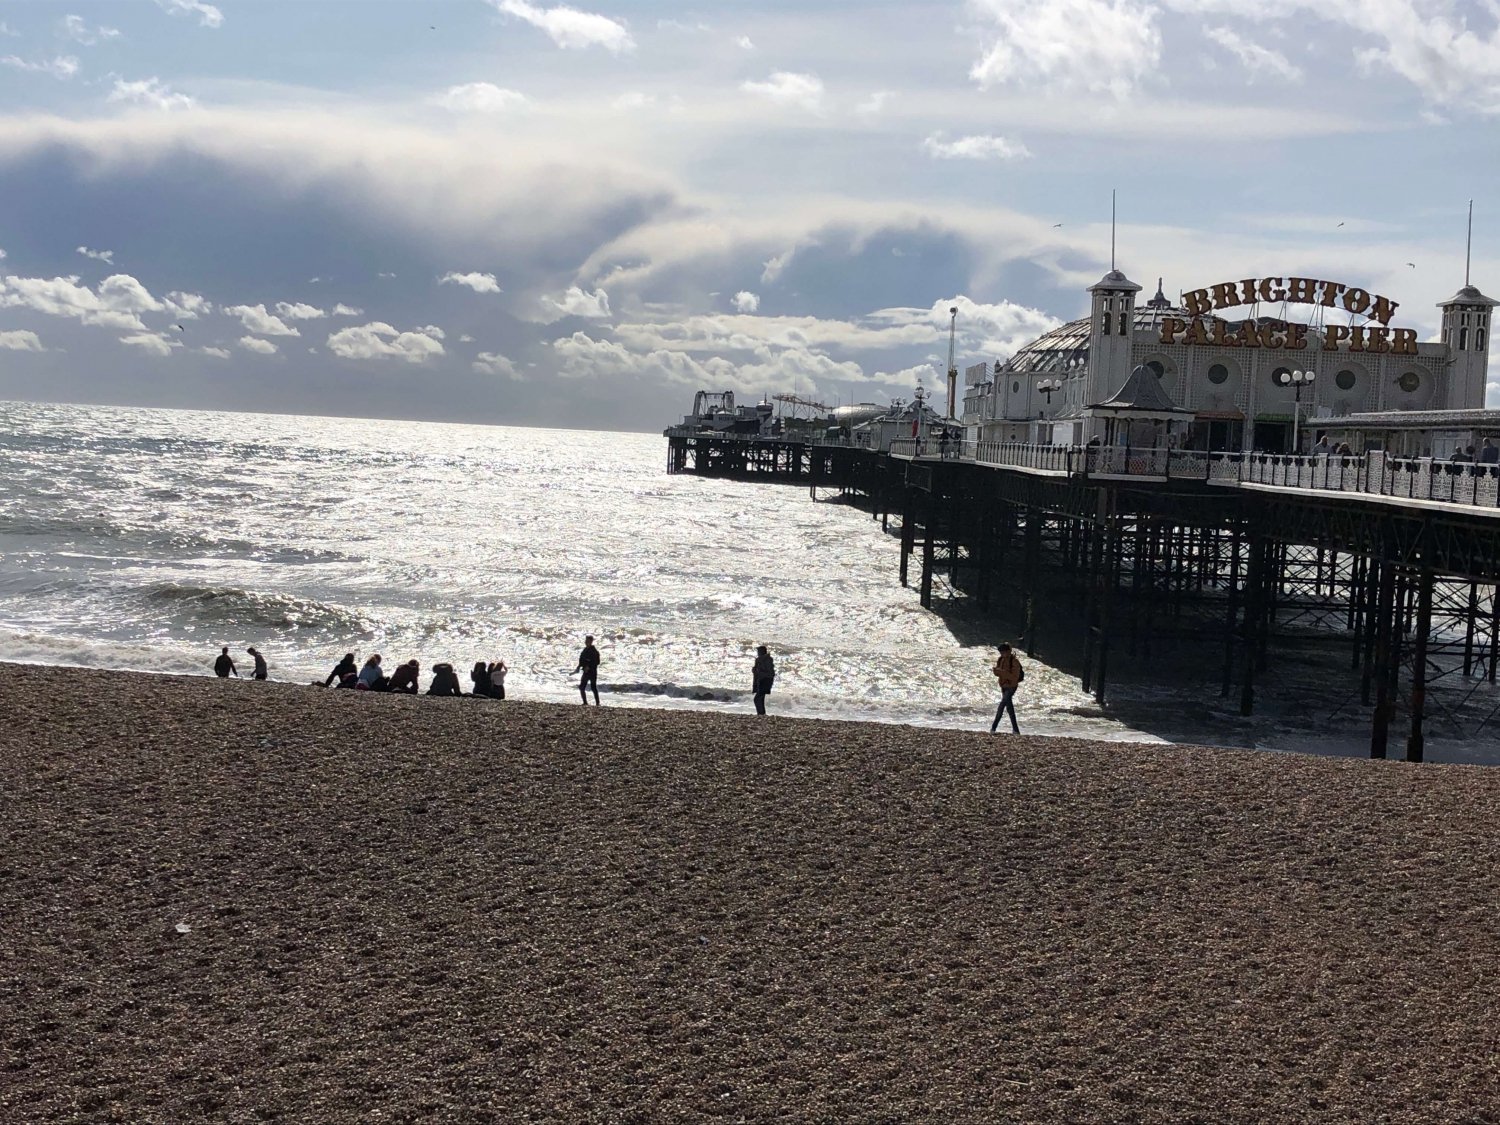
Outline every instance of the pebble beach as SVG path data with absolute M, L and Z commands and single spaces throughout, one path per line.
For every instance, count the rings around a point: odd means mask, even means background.
M 0 1119 L 9 1122 L 483 1122 L 1500 1121 L 1500 774 L 1494 770 L 765 717 L 469 699 L 400 698 L 277 684 L 0 664 Z

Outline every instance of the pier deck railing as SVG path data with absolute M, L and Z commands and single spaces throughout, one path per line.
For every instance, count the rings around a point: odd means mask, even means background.
M 1381 450 L 1352 456 L 1217 452 L 1121 446 L 1070 446 L 957 440 L 943 445 L 930 439 L 900 439 L 892 443 L 892 455 L 920 460 L 953 460 L 1086 477 L 1122 477 L 1201 480 L 1224 486 L 1255 485 L 1377 496 L 1500 509 L 1500 465 L 1390 456 Z

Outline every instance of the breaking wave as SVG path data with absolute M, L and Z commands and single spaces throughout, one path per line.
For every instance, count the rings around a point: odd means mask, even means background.
M 325 629 L 364 636 L 374 635 L 374 625 L 358 613 L 340 606 L 288 594 L 256 592 L 232 587 L 199 586 L 167 582 L 149 587 L 144 594 L 149 601 L 177 606 L 179 615 L 189 617 L 196 624 L 232 625 L 248 629 L 254 628 L 284 630 Z

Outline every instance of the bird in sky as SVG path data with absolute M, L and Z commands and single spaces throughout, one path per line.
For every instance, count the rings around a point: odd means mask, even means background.
M 180 323 L 175 325 L 176 330 L 181 332 L 185 332 L 185 327 Z
M 1053 229 L 1060 228 L 1064 225 L 1061 223 L 1057 223 L 1053 224 Z
M 1412 268 L 1416 268 L 1415 263 L 1409 262 L 1406 263 L 1406 265 Z
M 1335 226 L 1340 227 L 1340 228 L 1345 226 L 1345 222 L 1341 221 Z

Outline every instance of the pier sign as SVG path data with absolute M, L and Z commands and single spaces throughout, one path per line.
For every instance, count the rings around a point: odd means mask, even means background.
M 1246 305 L 1289 302 L 1341 309 L 1354 315 L 1364 316 L 1371 322 L 1363 326 L 1326 325 L 1323 329 L 1322 351 L 1337 351 L 1345 343 L 1348 351 L 1417 355 L 1417 331 L 1388 326 L 1399 304 L 1359 287 L 1321 279 L 1271 277 L 1219 283 L 1207 288 L 1193 290 L 1183 294 L 1183 305 L 1190 319 L 1167 317 L 1162 319 L 1160 343 L 1301 350 L 1308 348 L 1307 325 L 1286 323 L 1272 319 L 1248 319 L 1234 326 L 1216 318 L 1206 322 L 1208 314 Z

